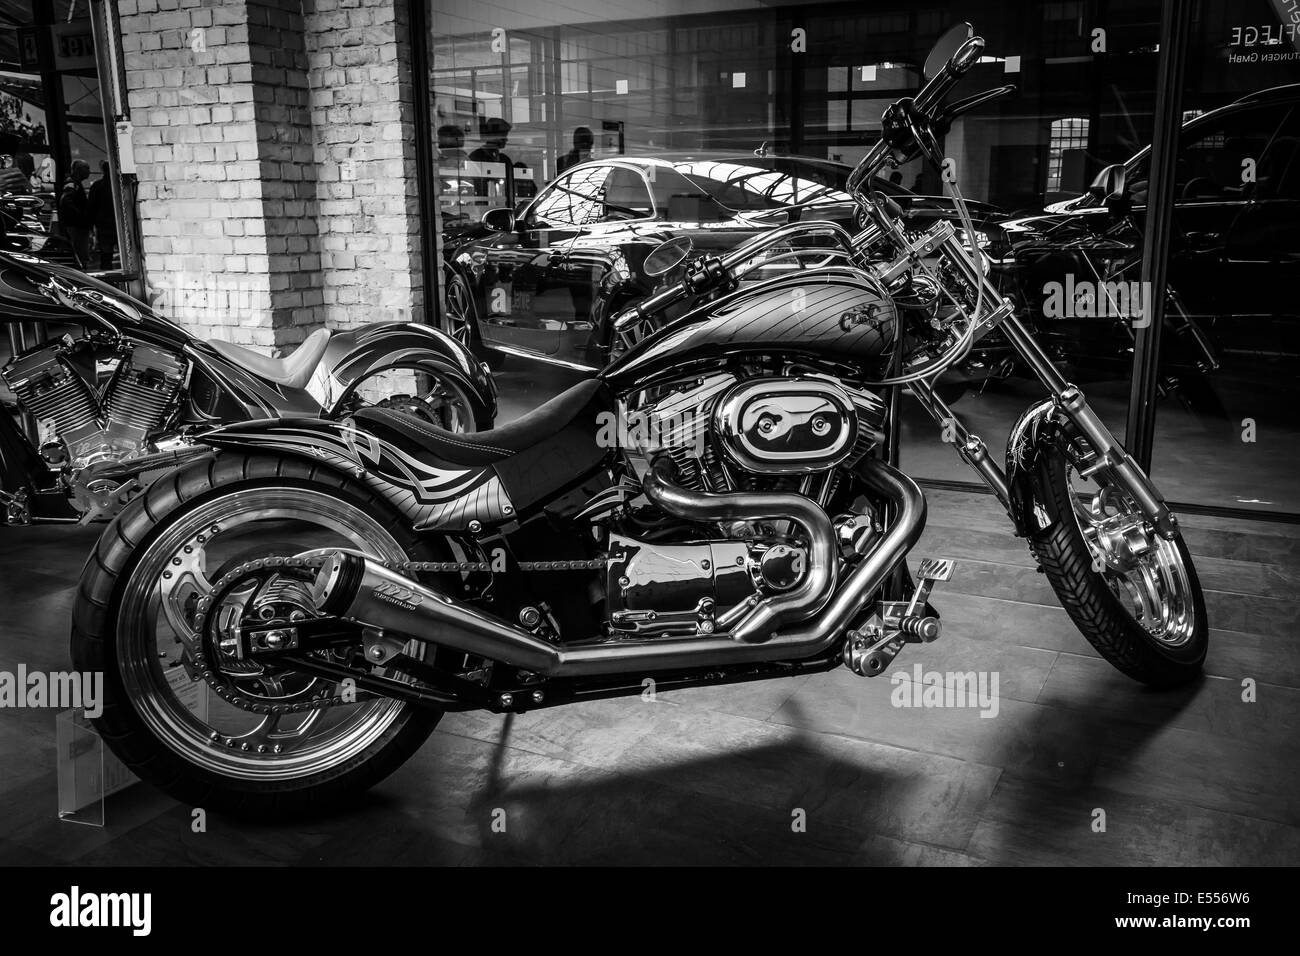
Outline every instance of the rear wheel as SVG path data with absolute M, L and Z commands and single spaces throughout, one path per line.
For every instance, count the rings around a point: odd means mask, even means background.
M 179 470 L 156 482 L 109 526 L 83 571 L 74 614 L 72 654 L 77 670 L 103 673 L 105 706 L 96 726 L 109 746 L 134 772 L 189 805 L 260 815 L 297 813 L 356 796 L 401 765 L 428 736 L 442 714 L 344 689 L 336 680 L 251 661 L 241 671 L 222 673 L 219 688 L 202 679 L 195 663 L 199 651 L 214 661 L 213 638 L 202 631 L 198 607 L 224 571 L 256 557 L 336 547 L 354 548 L 391 562 L 416 556 L 417 542 L 404 520 L 358 484 L 306 463 L 224 454 Z M 291 621 L 311 611 L 303 572 L 268 572 L 258 586 L 228 595 L 235 613 L 255 613 L 268 622 Z M 354 667 L 357 662 L 336 657 L 336 663 Z M 350 655 L 352 650 L 316 653 Z
M 1078 439 L 1041 456 L 1033 475 L 1035 533 L 1030 536 L 1031 548 L 1069 616 L 1102 656 L 1123 673 L 1150 686 L 1165 687 L 1187 683 L 1200 673 L 1208 645 L 1208 623 L 1202 591 L 1191 557 L 1180 532 L 1172 541 L 1157 535 L 1128 495 L 1104 478 L 1084 479 L 1080 474 L 1082 463 L 1090 459 L 1089 449 Z

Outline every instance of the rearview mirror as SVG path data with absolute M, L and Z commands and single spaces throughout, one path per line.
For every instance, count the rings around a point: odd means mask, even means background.
M 1122 197 L 1126 191 L 1126 169 L 1123 164 L 1112 164 L 1102 169 L 1092 183 L 1088 191 L 1094 198 L 1104 201 L 1109 197 L 1116 196 Z
M 514 232 L 516 225 L 516 219 L 515 212 L 511 209 L 503 207 L 488 209 L 483 215 L 481 222 L 484 227 L 491 231 L 503 233 Z
M 648 275 L 657 277 L 665 274 L 682 263 L 690 254 L 693 249 L 693 243 L 689 236 L 679 236 L 665 241 L 661 243 L 647 255 L 643 265 L 644 272 Z
M 936 42 L 925 61 L 922 72 L 927 81 L 940 73 L 973 35 L 973 27 L 968 23 L 960 23 L 948 29 Z

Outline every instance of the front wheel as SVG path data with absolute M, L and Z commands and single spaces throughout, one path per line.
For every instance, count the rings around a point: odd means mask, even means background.
M 1085 481 L 1078 473 L 1089 452 L 1077 440 L 1040 456 L 1033 474 L 1035 532 L 1030 535 L 1030 547 L 1069 616 L 1091 644 L 1117 669 L 1138 681 L 1159 688 L 1188 683 L 1200 673 L 1208 645 L 1208 623 L 1202 590 L 1190 554 L 1180 532 L 1172 541 L 1156 536 L 1135 504 L 1122 490 L 1104 478 Z

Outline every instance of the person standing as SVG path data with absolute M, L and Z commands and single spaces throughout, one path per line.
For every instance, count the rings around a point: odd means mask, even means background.
M 35 162 L 31 154 L 25 151 L 13 154 L 13 160 L 14 166 L 22 171 L 28 181 L 26 192 L 31 193 L 38 191 L 40 185 L 40 181 L 36 174 Z
M 101 179 L 92 184 L 88 192 L 89 210 L 94 224 L 95 238 L 99 255 L 99 265 L 101 270 L 111 270 L 114 266 L 114 249 L 117 241 L 115 212 L 108 161 L 101 161 Z
M 89 269 L 91 229 L 94 223 L 84 182 L 89 177 L 90 167 L 83 159 L 72 162 L 69 181 L 62 188 L 58 204 L 59 223 L 72 246 L 82 269 Z
M 557 173 L 562 173 L 567 169 L 591 159 L 594 142 L 594 135 L 591 129 L 585 126 L 577 126 L 572 135 L 573 148 L 559 158 L 557 165 Z
M 484 164 L 502 164 L 504 168 L 504 187 L 507 205 L 512 205 L 514 201 L 514 173 L 512 161 L 504 151 L 512 125 L 500 117 L 490 117 L 481 123 L 480 128 L 483 144 L 469 154 L 469 161 Z M 489 195 L 487 179 L 481 176 L 475 191 L 480 195 Z

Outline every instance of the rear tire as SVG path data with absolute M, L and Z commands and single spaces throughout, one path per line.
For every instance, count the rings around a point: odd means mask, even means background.
M 237 496 L 252 507 L 259 495 L 275 494 L 337 501 L 339 515 L 353 515 L 358 526 L 383 530 L 390 555 L 426 558 L 407 522 L 374 494 L 335 472 L 303 461 L 220 453 L 177 470 L 153 483 L 147 493 L 132 501 L 108 527 L 84 566 L 74 607 L 71 649 L 76 670 L 104 674 L 103 715 L 93 723 L 109 747 L 134 772 L 184 804 L 261 817 L 301 814 L 353 799 L 402 765 L 433 731 L 442 713 L 389 702 L 377 702 L 373 712 L 383 717 L 367 726 L 362 718 L 353 721 L 360 728 L 317 762 L 338 753 L 338 763 L 313 768 L 301 753 L 283 756 L 226 753 L 210 742 L 210 756 L 189 741 L 202 727 L 188 727 L 184 714 L 168 719 L 157 694 L 131 693 L 126 683 L 152 671 L 141 659 L 149 653 L 135 647 L 129 603 L 123 620 L 124 599 L 138 603 L 131 588 L 153 587 L 150 568 L 169 552 L 170 542 L 189 533 L 186 523 Z M 353 719 L 341 710 L 372 706 L 368 700 L 339 709 L 341 725 Z M 222 772 L 222 761 L 245 761 L 239 771 Z M 300 762 L 301 774 L 285 770 L 290 758 Z M 148 614 L 139 625 L 142 634 L 151 627 Z M 350 712 L 368 720 L 372 710 Z M 162 713 L 168 733 L 157 731 Z M 171 733 L 169 719 L 180 729 Z
M 1181 534 L 1159 546 L 1169 548 L 1169 558 L 1176 554 L 1189 590 L 1180 602 L 1191 615 L 1190 624 L 1174 632 L 1174 637 L 1162 640 L 1140 622 L 1110 586 L 1106 574 L 1096 569 L 1099 560 L 1085 539 L 1075 514 L 1075 503 L 1063 454 L 1055 452 L 1041 455 L 1033 476 L 1036 522 L 1041 526 L 1029 539 L 1031 549 L 1068 615 L 1087 639 L 1109 663 L 1133 679 L 1154 687 L 1172 687 L 1190 682 L 1200 674 L 1208 646 L 1208 621 L 1202 592 L 1192 560 Z

